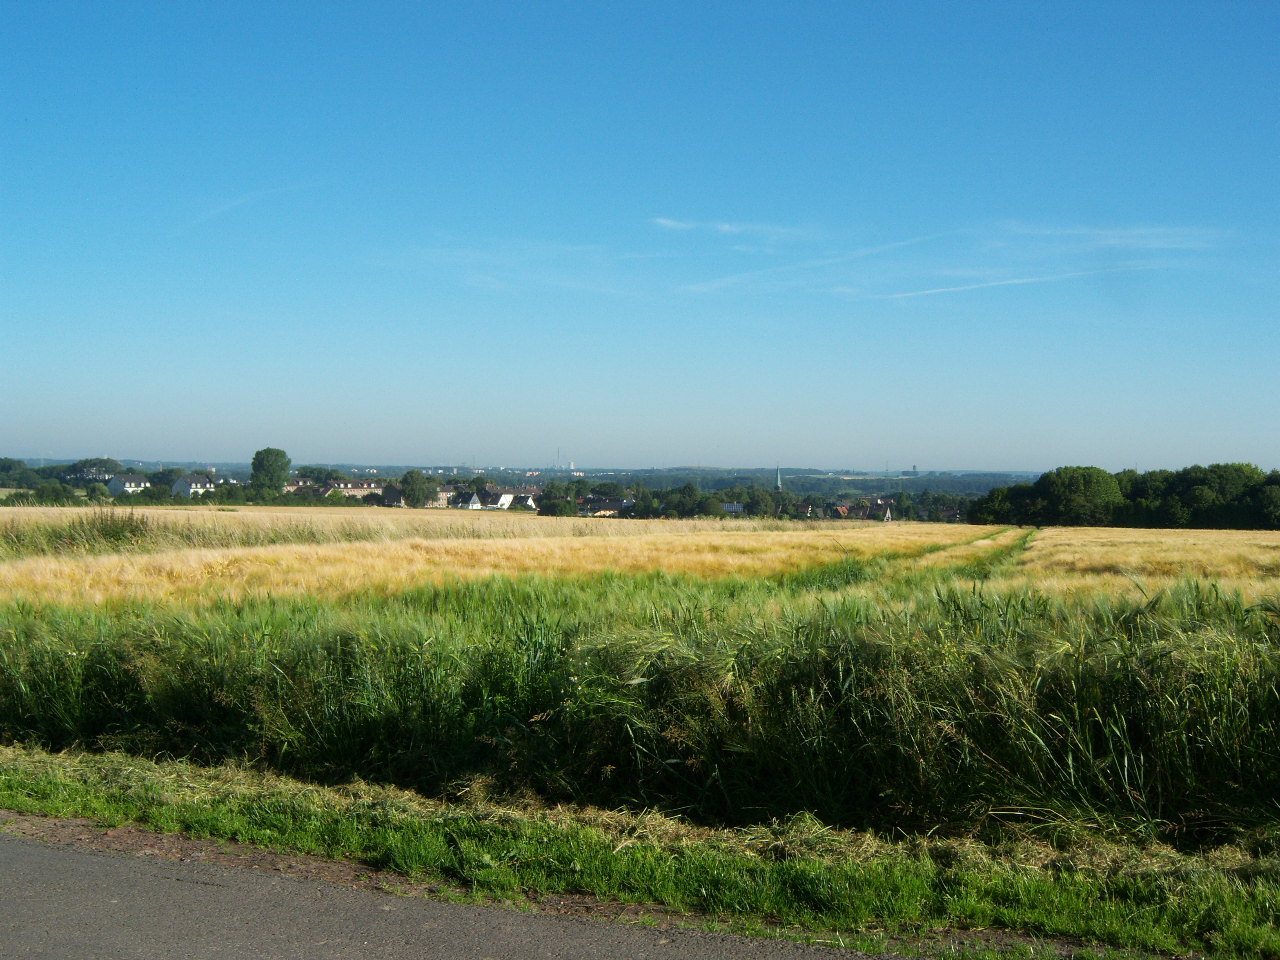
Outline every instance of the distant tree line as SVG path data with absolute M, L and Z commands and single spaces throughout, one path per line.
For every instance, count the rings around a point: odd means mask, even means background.
M 1023 525 L 1074 525 L 1175 528 L 1280 529 L 1280 471 L 1265 473 L 1253 464 L 1227 463 L 1139 473 L 1131 469 L 1113 474 L 1096 467 L 1069 466 L 1050 471 L 1031 483 L 993 489 L 970 506 L 969 521 L 976 523 L 1009 523 Z
M 941 492 L 967 495 L 971 498 L 1019 480 L 1034 478 L 1035 474 L 1014 474 L 1007 472 L 932 472 L 894 476 L 840 476 L 812 469 L 783 467 L 781 471 L 787 492 L 831 499 L 856 496 L 884 496 L 901 493 L 916 495 Z M 715 493 L 731 499 L 726 491 L 756 487 L 768 491 L 774 490 L 775 469 L 725 470 L 713 468 L 674 468 L 666 470 L 617 471 L 611 477 L 627 489 L 639 484 L 654 490 L 670 490 L 692 484 L 704 493 Z
M 634 505 L 623 515 L 638 518 L 712 516 L 724 516 L 724 503 L 741 504 L 743 516 L 792 516 L 807 515 L 812 511 L 821 509 L 826 499 L 818 495 L 805 495 L 754 485 L 749 486 L 735 485 L 721 488 L 712 492 L 704 492 L 691 482 L 678 487 L 650 491 L 642 486 L 634 490 Z
M 733 485 L 707 491 L 690 482 L 669 488 L 649 489 L 640 481 L 627 488 L 617 482 L 593 483 L 585 478 L 568 483 L 553 481 L 544 484 L 538 512 L 547 515 L 577 515 L 583 506 L 614 500 L 619 516 L 638 519 L 661 518 L 718 517 L 726 515 L 725 504 L 740 504 L 742 516 L 759 517 L 805 518 L 829 515 L 834 502 L 831 497 L 813 492 L 780 491 L 759 485 Z M 897 518 L 937 522 L 963 518 L 972 497 L 964 494 L 925 491 L 918 494 L 899 492 L 882 497 L 893 506 L 893 515 Z M 858 501 L 857 491 L 846 491 L 834 500 Z
M 90 458 L 70 463 L 61 463 L 32 468 L 20 459 L 0 457 L 0 487 L 15 490 L 3 502 L 15 504 L 61 505 L 83 500 L 79 490 L 84 490 L 84 496 L 93 501 L 103 501 L 111 498 L 104 482 L 111 476 L 125 471 L 117 461 L 107 458 Z M 182 476 L 186 471 L 178 470 L 177 475 Z
M 806 498 L 792 493 L 772 491 L 758 486 L 729 486 L 707 493 L 691 482 L 665 489 L 650 489 L 638 480 L 628 488 L 617 482 L 594 483 L 583 477 L 568 483 L 551 481 L 544 484 L 539 502 L 539 512 L 545 515 L 577 515 L 580 501 L 584 504 L 612 501 L 619 516 L 642 519 L 665 517 L 725 516 L 724 503 L 742 503 L 742 513 L 751 516 L 789 516 L 808 511 L 809 504 L 819 505 L 824 501 L 819 497 Z

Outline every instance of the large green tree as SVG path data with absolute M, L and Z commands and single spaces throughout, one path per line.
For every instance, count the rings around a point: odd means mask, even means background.
M 575 516 L 579 513 L 575 502 L 568 500 L 544 500 L 540 504 L 538 514 L 545 516 Z
M 33 488 L 41 482 L 41 475 L 26 465 L 24 461 L 7 457 L 0 459 L 0 487 L 25 488 Z
M 403 475 L 400 482 L 405 502 L 410 507 L 423 507 L 432 498 L 439 484 L 432 478 L 428 478 L 420 469 L 411 469 Z
M 1280 485 L 1268 483 L 1258 489 L 1255 495 L 1256 503 L 1255 507 L 1257 519 L 1257 525 L 1266 529 L 1280 529 Z
M 1100 468 L 1089 466 L 1068 466 L 1058 468 L 1042 475 L 1033 485 L 1036 494 L 1043 502 L 1041 523 L 1057 525 L 1109 525 L 1126 500 L 1115 476 Z
M 559 481 L 550 481 L 543 485 L 541 499 L 549 500 L 566 499 L 569 495 L 568 485 Z
M 252 461 L 251 483 L 257 496 L 273 496 L 281 494 L 284 484 L 288 481 L 291 461 L 283 449 L 269 447 L 258 450 L 254 455 Z

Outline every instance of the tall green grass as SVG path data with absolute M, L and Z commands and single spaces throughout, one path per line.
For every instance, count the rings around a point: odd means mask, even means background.
M 848 586 L 885 572 L 850 562 L 808 579 L 702 581 L 665 575 L 491 579 L 330 601 L 314 597 L 228 602 L 187 609 L 140 604 L 106 608 L 0 607 L 0 738 L 60 748 L 72 745 L 209 761 L 238 758 L 318 780 L 365 777 L 447 795 L 483 780 L 494 790 L 610 805 L 658 806 L 714 823 L 756 822 L 808 810 L 830 823 L 890 830 L 947 828 L 968 831 L 1003 820 L 1036 825 L 1082 821 L 1194 840 L 1275 818 L 1280 788 L 1280 631 L 1272 604 L 1249 606 L 1202 583 L 1189 582 L 1149 600 L 1060 600 L 1032 594 L 1005 596 L 945 573 L 907 594 L 879 599 Z

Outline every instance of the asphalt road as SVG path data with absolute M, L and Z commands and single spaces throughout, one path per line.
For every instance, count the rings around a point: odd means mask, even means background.
M 683 930 L 660 930 L 616 922 L 522 913 L 503 908 L 448 904 L 211 864 L 179 862 L 87 850 L 0 834 L 0 957 L 58 960 L 336 960 L 482 960 L 548 960 L 749 960 L 838 960 L 867 954 Z

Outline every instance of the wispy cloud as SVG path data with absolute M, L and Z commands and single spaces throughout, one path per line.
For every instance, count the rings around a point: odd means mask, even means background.
M 196 217 L 181 229 L 187 230 L 218 218 L 238 208 L 246 206 L 269 197 L 315 188 L 320 185 L 321 181 L 313 180 L 279 187 L 267 188 L 246 192 L 215 206 Z
M 1015 236 L 1032 237 L 1075 244 L 1096 249 L 1163 250 L 1200 250 L 1214 247 L 1221 239 L 1218 231 L 1195 227 L 1163 226 L 1097 227 L 1080 226 L 1058 227 L 1011 222 L 1003 225 L 1003 229 Z
M 688 285 L 684 289 L 700 293 L 711 292 L 751 281 L 803 273 L 854 261 L 873 257 L 903 248 L 925 243 L 950 235 L 950 232 L 933 233 L 877 245 L 859 248 L 834 255 L 774 266 L 725 276 Z
M 681 285 L 680 290 L 705 294 L 747 287 L 757 292 L 822 294 L 871 300 L 895 300 L 1024 285 L 1063 282 L 1095 275 L 1186 268 L 1195 263 L 1195 252 L 1209 249 L 1222 242 L 1218 232 L 1198 227 L 1137 225 L 1133 226 L 1042 225 L 1013 221 L 943 230 L 817 256 L 784 260 L 775 253 L 770 264 Z M 669 229 L 694 229 L 708 225 L 672 220 Z
M 662 228 L 670 230 L 687 231 L 699 229 L 700 225 L 692 222 L 680 221 L 662 217 L 652 218 L 649 222 Z
M 902 301 L 1040 284 L 1067 283 L 1093 276 L 1193 268 L 1201 258 L 1197 252 L 1216 242 L 1211 231 L 1177 227 L 1060 227 L 1010 222 L 967 225 L 873 243 L 835 242 L 833 229 L 814 229 L 771 248 L 767 231 L 792 229 L 756 224 L 654 218 L 649 223 L 656 231 L 685 233 L 690 242 L 663 241 L 624 251 L 605 245 L 509 237 L 467 238 L 438 234 L 427 244 L 399 248 L 378 258 L 383 266 L 405 270 L 429 270 L 464 287 L 511 293 L 555 290 L 607 297 L 652 297 L 661 295 L 827 297 L 861 301 Z
M 1189 268 L 1196 262 L 1194 252 L 1212 248 L 1221 242 L 1221 234 L 1211 229 L 1182 226 L 1064 226 L 1005 222 L 971 230 L 971 242 L 946 250 L 945 259 L 922 259 L 900 263 L 897 284 L 908 288 L 862 294 L 865 299 L 891 300 L 962 293 L 984 289 L 1065 281 L 1098 275 Z
M 1134 266 L 1082 271 L 1031 277 L 1023 277 L 917 290 L 887 294 L 872 295 L 869 299 L 892 300 L 968 291 L 1005 286 L 1045 283 L 1079 278 L 1101 274 L 1132 271 L 1154 268 L 1135 265 Z
M 731 236 L 746 235 L 754 235 L 775 238 L 798 236 L 805 232 L 799 228 L 757 223 L 745 223 L 721 221 L 686 221 L 663 217 L 652 218 L 649 222 L 666 230 L 679 231 L 702 231 Z

